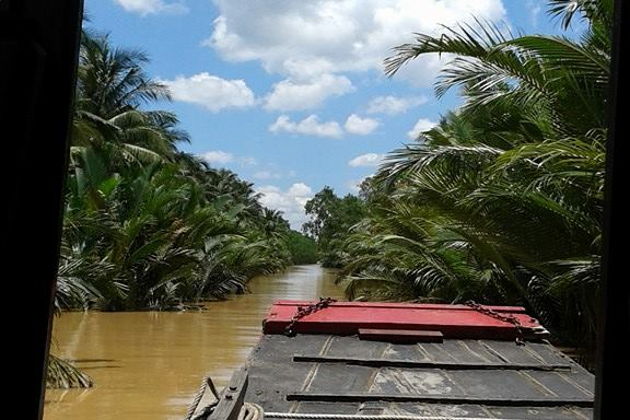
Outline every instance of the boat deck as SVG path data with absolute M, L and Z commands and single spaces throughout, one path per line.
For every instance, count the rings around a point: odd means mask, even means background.
M 249 384 L 244 400 L 259 404 L 268 412 L 435 416 L 514 419 L 591 419 L 595 377 L 545 341 L 517 345 L 514 341 L 479 339 L 444 339 L 442 343 L 395 344 L 382 341 L 365 341 L 356 336 L 302 334 L 292 337 L 271 334 L 263 336 L 251 354 L 247 364 Z
M 265 413 L 306 413 L 350 415 L 523 419 L 590 419 L 592 415 L 594 376 L 544 340 L 550 333 L 521 307 L 463 305 L 338 302 L 321 300 L 318 304 L 296 301 L 279 301 L 273 305 L 263 323 L 263 336 L 251 354 L 246 367 L 249 384 L 243 400 L 261 405 Z
M 548 331 L 520 307 L 465 305 L 339 302 L 322 299 L 318 302 L 280 301 L 273 305 L 263 323 L 263 336 L 251 353 L 245 367 L 235 374 L 211 416 L 210 420 L 238 420 L 243 402 L 271 419 L 314 420 L 342 420 L 349 415 L 355 420 L 398 420 L 414 418 L 467 419 L 589 419 L 593 416 L 594 376 L 546 341 Z

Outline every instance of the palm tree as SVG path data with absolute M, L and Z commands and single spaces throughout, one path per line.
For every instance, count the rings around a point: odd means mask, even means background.
M 605 107 L 600 106 L 606 101 L 610 62 L 610 39 L 613 5 L 612 0 L 550 0 L 550 14 L 561 16 L 566 27 L 578 12 L 588 21 L 589 28 L 579 42 L 566 37 L 538 35 L 526 36 L 516 36 L 492 23 L 476 20 L 474 24 L 460 24 L 454 28 L 444 27 L 445 33 L 439 37 L 418 34 L 415 43 L 401 45 L 395 48 L 396 54 L 385 60 L 385 73 L 392 76 L 408 61 L 427 54 L 451 54 L 455 55 L 443 71 L 435 86 L 436 94 L 440 96 L 455 86 L 463 86 L 466 100 L 464 108 L 477 108 L 487 106 L 519 106 L 527 111 L 545 115 L 554 132 L 560 137 L 575 136 L 587 136 L 591 130 L 606 128 Z
M 391 153 L 372 183 L 381 188 L 373 193 L 370 217 L 355 227 L 345 246 L 349 255 L 344 277 L 351 295 L 368 294 L 399 299 L 424 298 L 460 302 L 471 298 L 484 302 L 525 304 L 566 342 L 587 347 L 594 344 L 603 191 L 605 110 L 608 75 L 612 2 L 607 0 L 573 1 L 550 0 L 550 13 L 561 18 L 565 28 L 579 13 L 589 24 L 580 40 L 549 36 L 515 36 L 484 20 L 447 29 L 440 37 L 418 34 L 415 43 L 398 46 L 394 56 L 386 60 L 386 73 L 392 75 L 410 60 L 429 54 L 453 54 L 435 85 L 438 97 L 454 86 L 461 86 L 465 101 L 463 107 L 446 115 L 437 127 L 421 134 L 419 141 Z
M 73 136 L 73 151 L 88 146 L 106 155 L 112 164 L 146 162 L 174 159 L 176 142 L 189 141 L 186 133 L 176 128 L 178 121 L 173 113 L 165 111 L 143 111 L 139 109 L 140 105 L 161 100 L 170 100 L 170 94 L 166 86 L 149 78 L 141 67 L 149 60 L 142 51 L 112 48 L 107 36 L 95 36 L 85 31 L 82 40 L 79 64 Z
M 140 50 L 112 48 L 107 36 L 95 36 L 89 33 L 84 33 L 81 44 L 78 82 L 79 108 L 105 119 L 110 118 L 130 110 L 138 109 L 141 105 L 159 100 L 170 99 L 170 94 L 166 86 L 149 78 L 141 67 L 149 62 L 147 55 Z
M 168 87 L 149 78 L 143 70 L 148 58 L 141 51 L 113 48 L 106 36 L 96 36 L 86 31 L 82 40 L 69 167 L 66 185 L 66 203 L 61 261 L 55 302 L 58 312 L 65 309 L 135 310 L 140 309 L 170 310 L 181 309 L 201 300 L 221 298 L 230 293 L 244 291 L 248 280 L 256 275 L 283 269 L 291 260 L 285 238 L 288 224 L 281 215 L 264 209 L 253 186 L 229 171 L 213 169 L 197 158 L 178 150 L 177 144 L 188 140 L 188 135 L 178 128 L 178 119 L 172 112 L 142 109 L 145 104 L 170 99 Z M 49 386 L 90 386 L 92 381 L 66 361 L 50 356 Z

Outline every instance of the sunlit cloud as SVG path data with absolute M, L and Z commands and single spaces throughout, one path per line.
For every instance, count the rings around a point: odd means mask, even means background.
M 345 130 L 349 133 L 353 134 L 362 135 L 367 135 L 371 133 L 379 126 L 379 122 L 377 120 L 369 118 L 362 118 L 355 114 L 351 114 L 347 119 L 344 125 Z
M 383 159 L 384 155 L 375 153 L 368 153 L 366 154 L 360 155 L 354 158 L 348 162 L 348 165 L 352 167 L 374 167 L 378 166 Z
M 215 112 L 230 108 L 246 108 L 255 105 L 255 95 L 243 80 L 227 80 L 204 72 L 189 77 L 179 76 L 172 80 L 161 80 L 161 82 L 167 85 L 171 91 L 174 100 L 196 104 L 202 106 L 210 111 Z
M 292 121 L 289 116 L 284 115 L 280 116 L 269 128 L 269 131 L 273 133 L 280 133 L 284 132 L 294 134 L 300 134 L 320 137 L 339 138 L 343 136 L 343 130 L 337 122 L 331 121 L 323 122 L 319 120 L 318 116 L 313 114 L 300 121 Z
M 408 138 L 412 140 L 416 140 L 420 135 L 421 133 L 429 130 L 438 124 L 437 123 L 428 119 L 424 118 L 420 118 L 411 130 L 407 132 Z
M 188 7 L 184 4 L 180 2 L 166 2 L 162 0 L 116 0 L 114 1 L 123 7 L 126 11 L 139 14 L 143 16 L 151 14 L 165 13 L 176 14 L 184 14 L 189 11 Z

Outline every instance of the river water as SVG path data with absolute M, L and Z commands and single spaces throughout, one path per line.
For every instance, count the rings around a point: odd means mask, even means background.
M 71 360 L 94 379 L 95 387 L 85 390 L 47 390 L 44 420 L 105 419 L 128 420 L 182 419 L 204 375 L 210 374 L 218 387 L 223 387 L 229 379 L 233 370 L 243 364 L 251 348 L 257 341 L 261 333 L 261 322 L 270 305 L 278 299 L 316 299 L 321 296 L 341 297 L 342 291 L 333 283 L 334 272 L 314 265 L 292 267 L 277 275 L 256 277 L 249 284 L 251 293 L 231 297 L 228 301 L 210 303 L 204 312 L 80 312 L 64 313 L 54 320 L 52 350 L 55 355 Z

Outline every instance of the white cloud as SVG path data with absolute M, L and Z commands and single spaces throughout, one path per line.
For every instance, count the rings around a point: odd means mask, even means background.
M 181 14 L 186 13 L 189 11 L 188 7 L 180 2 L 171 2 L 167 3 L 162 0 L 115 0 L 119 5 L 123 7 L 126 11 L 140 14 L 140 15 L 145 16 L 149 14 L 166 13 Z
M 428 119 L 424 118 L 420 118 L 416 123 L 412 129 L 407 133 L 408 137 L 413 140 L 417 139 L 422 132 L 427 131 L 437 125 L 437 123 Z
M 405 112 L 410 108 L 426 103 L 429 99 L 425 96 L 411 97 L 398 97 L 389 95 L 387 96 L 382 96 L 376 97 L 369 102 L 367 112 L 370 113 L 382 113 L 390 115 L 393 115 Z
M 381 154 L 372 153 L 368 153 L 366 154 L 360 155 L 352 159 L 347 164 L 352 167 L 377 167 L 383 158 L 385 156 Z
M 220 15 L 214 20 L 212 35 L 203 43 L 215 49 L 224 59 L 236 62 L 258 60 L 268 72 L 284 74 L 294 78 L 311 78 L 317 75 L 354 71 L 375 70 L 382 73 L 382 60 L 390 55 L 392 47 L 412 41 L 414 32 L 438 34 L 444 30 L 439 24 L 451 26 L 460 21 L 471 21 L 474 16 L 491 20 L 505 19 L 506 13 L 501 0 L 479 0 L 471 1 L 449 0 L 345 0 L 280 1 L 214 0 Z M 442 64 L 437 57 L 424 57 L 413 62 L 400 75 L 420 85 L 429 85 Z
M 293 229 L 300 230 L 301 226 L 307 219 L 304 210 L 304 206 L 308 200 L 312 198 L 313 192 L 309 186 L 301 182 L 299 183 L 294 183 L 291 187 L 284 191 L 276 186 L 270 185 L 257 188 L 257 192 L 261 194 L 260 202 L 263 206 L 284 212 L 284 217 L 290 222 Z
M 217 112 L 227 108 L 244 108 L 254 105 L 255 101 L 254 94 L 243 80 L 228 80 L 203 72 L 189 77 L 179 76 L 170 81 L 166 80 L 162 80 L 170 89 L 172 93 L 173 99 L 200 105 L 213 112 Z
M 216 164 L 223 165 L 231 162 L 234 160 L 234 156 L 230 153 L 222 151 L 216 150 L 218 151 L 210 151 L 203 153 L 199 154 L 199 157 L 207 162 L 212 165 L 213 164 L 218 165 Z
M 292 79 L 286 79 L 274 85 L 270 94 L 266 97 L 264 107 L 269 110 L 278 110 L 282 111 L 303 110 L 315 108 L 323 104 L 324 100 L 331 96 L 340 96 L 354 90 L 352 83 L 347 77 L 328 74 L 323 74 L 308 80 L 296 81 Z
M 379 126 L 379 122 L 377 120 L 369 118 L 362 118 L 355 114 L 351 114 L 347 119 L 344 126 L 347 132 L 354 134 L 361 135 L 367 135 L 371 133 Z
M 298 122 L 294 122 L 286 115 L 279 116 L 275 122 L 269 127 L 269 131 L 276 133 L 283 132 L 324 137 L 338 138 L 342 137 L 343 132 L 339 124 L 334 121 L 320 122 L 318 116 L 313 114 Z
M 340 124 L 335 121 L 330 121 L 322 122 L 317 115 L 313 114 L 300 121 L 292 121 L 290 117 L 286 115 L 279 116 L 275 122 L 269 126 L 269 131 L 275 133 L 285 132 L 295 134 L 311 135 L 321 137 L 341 138 L 344 132 Z M 369 118 L 362 118 L 355 114 L 351 114 L 347 119 L 344 125 L 345 130 L 350 134 L 365 135 L 372 133 L 380 124 L 377 120 Z
M 298 200 L 301 206 L 304 206 L 308 200 L 309 200 L 313 193 L 311 188 L 307 185 L 303 183 L 294 183 L 288 190 L 289 195 L 293 197 Z

